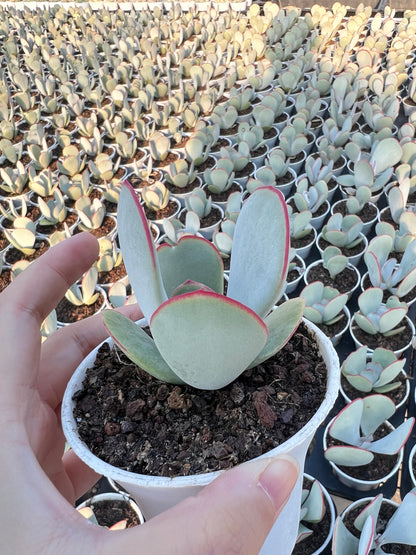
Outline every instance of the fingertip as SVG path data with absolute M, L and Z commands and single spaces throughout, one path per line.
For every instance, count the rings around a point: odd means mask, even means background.
M 281 455 L 272 459 L 259 476 L 258 485 L 269 498 L 275 508 L 276 513 L 279 513 L 286 503 L 295 485 L 299 475 L 300 469 L 298 461 L 289 455 Z

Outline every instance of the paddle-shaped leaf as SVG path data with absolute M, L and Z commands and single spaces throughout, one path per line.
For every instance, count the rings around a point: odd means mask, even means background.
M 217 389 L 225 386 L 238 377 L 254 359 L 265 345 L 267 338 L 267 328 L 263 321 L 251 310 L 236 301 L 211 292 L 197 291 L 169 299 L 154 313 L 150 323 L 150 327 L 156 346 L 174 373 L 191 386 L 202 389 Z
M 290 237 L 289 219 L 285 201 L 283 195 L 275 189 L 268 187 L 260 187 L 243 205 L 241 212 L 238 218 L 233 240 L 227 296 L 238 301 L 255 311 L 259 316 L 264 317 L 278 300 L 284 288 L 288 267 Z
M 124 262 L 131 285 L 139 305 L 145 317 L 149 322 L 153 312 L 168 298 L 163 285 L 156 252 L 150 229 L 147 222 L 144 211 L 134 190 L 128 182 L 124 182 L 120 192 L 118 207 L 118 234 Z

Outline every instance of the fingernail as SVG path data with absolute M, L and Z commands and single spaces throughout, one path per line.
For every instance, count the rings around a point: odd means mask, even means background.
M 258 486 L 261 487 L 268 496 L 275 507 L 276 511 L 280 511 L 290 495 L 298 477 L 300 469 L 298 461 L 294 458 L 288 455 L 282 455 L 271 460 L 259 477 Z

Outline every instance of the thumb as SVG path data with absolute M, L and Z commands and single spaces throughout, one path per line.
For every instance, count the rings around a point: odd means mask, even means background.
M 154 555 L 181 554 L 194 555 L 236 553 L 243 555 L 257 555 L 278 515 L 286 503 L 295 484 L 299 473 L 299 467 L 296 460 L 288 456 L 282 456 L 271 459 L 261 459 L 244 464 L 222 474 L 195 497 L 190 497 L 171 509 L 152 519 L 138 528 L 128 530 L 129 534 L 116 534 L 111 537 L 113 552 L 134 553 L 140 545 L 140 551 Z

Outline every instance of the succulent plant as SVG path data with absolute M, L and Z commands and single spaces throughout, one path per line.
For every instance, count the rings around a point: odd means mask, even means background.
M 416 487 L 407 493 L 391 518 L 386 522 L 381 523 L 379 516 L 380 510 L 383 500 L 383 494 L 379 494 L 370 501 L 359 514 L 354 521 L 354 528 L 360 533 L 359 537 L 350 532 L 339 516 L 336 521 L 334 531 L 332 553 L 336 555 L 368 555 L 372 553 L 376 555 L 381 555 L 386 552 L 382 547 L 392 544 L 416 545 L 416 535 L 413 524 L 416 514 Z
M 115 163 L 109 154 L 105 153 L 99 153 L 94 160 L 89 160 L 88 164 L 88 168 L 94 178 L 99 181 L 110 181 L 114 176 L 118 169 L 119 163 L 119 158 Z
M 209 191 L 214 194 L 220 194 L 230 189 L 234 181 L 235 174 L 233 161 L 228 157 L 222 157 L 217 160 L 216 166 L 214 168 L 205 170 L 204 175 L 204 180 Z
M 288 124 L 282 131 L 279 138 L 279 146 L 285 153 L 287 157 L 293 157 L 298 155 L 306 148 L 307 144 L 307 139 L 305 135 L 301 132 L 297 131 L 293 124 Z
M 144 202 L 147 207 L 151 210 L 156 212 L 165 208 L 168 204 L 170 195 L 169 191 L 161 181 L 157 181 L 152 184 L 144 186 L 141 191 L 141 195 Z
M 364 332 L 373 335 L 380 333 L 385 336 L 391 336 L 401 332 L 405 328 L 399 325 L 406 315 L 408 311 L 408 304 L 400 301 L 398 297 L 393 295 L 389 297 L 385 303 L 383 303 L 383 290 L 378 287 L 370 287 L 361 293 L 358 299 L 358 304 L 359 310 L 354 313 L 354 321 Z
M 4 233 L 7 239 L 10 243 L 12 245 L 24 255 L 31 256 L 35 251 L 35 244 L 37 236 L 36 233 L 36 225 L 30 218 L 21 216 L 15 219 L 13 223 L 13 229 L 4 229 Z
M 416 285 L 416 242 L 412 241 L 407 245 L 400 260 L 390 256 L 393 246 L 393 239 L 389 234 L 375 236 L 370 242 L 364 255 L 364 260 L 367 266 L 370 282 L 373 287 L 379 287 L 384 290 L 389 291 L 392 295 L 396 295 L 401 298 L 409 293 Z
M 323 239 L 332 245 L 341 248 L 346 248 L 351 249 L 362 241 L 362 233 L 363 223 L 359 216 L 353 214 L 344 216 L 340 213 L 334 213 L 329 219 L 322 229 L 322 235 Z
M 67 212 L 64 199 L 60 190 L 57 187 L 53 192 L 53 198 L 45 201 L 41 196 L 38 199 L 39 208 L 41 212 L 41 217 L 39 221 L 40 226 L 48 225 L 52 225 L 56 224 L 61 223 L 66 219 Z
M 75 203 L 75 209 L 76 209 L 80 219 L 79 227 L 85 231 L 89 231 L 100 228 L 107 212 L 105 206 L 98 198 L 91 199 L 85 195 L 78 198 Z
M 342 364 L 341 371 L 344 376 L 347 380 L 356 390 L 368 393 L 374 392 L 375 393 L 384 394 L 396 389 L 401 385 L 401 381 L 394 381 L 403 370 L 406 360 L 405 358 L 399 359 L 393 351 L 381 347 L 376 348 L 369 356 L 367 346 L 363 345 L 349 354 Z
M 88 196 L 92 189 L 93 185 L 90 180 L 89 170 L 84 170 L 81 174 L 78 174 L 69 179 L 69 176 L 63 175 L 59 176 L 59 186 L 62 192 L 66 195 L 72 200 L 76 200 L 83 196 Z
M 84 275 L 80 284 L 76 283 L 71 286 L 65 293 L 65 297 L 72 305 L 79 306 L 85 305 L 89 306 L 95 303 L 99 297 L 100 292 L 96 290 L 97 284 L 98 272 L 96 267 L 92 266 Z
M 227 385 L 245 370 L 272 356 L 292 335 L 300 321 L 303 310 L 303 300 L 293 299 L 270 312 L 283 291 L 287 271 L 289 244 L 288 222 L 284 199 L 278 192 L 270 188 L 259 189 L 245 202 L 238 218 L 235 231 L 227 296 L 223 296 L 223 266 L 218 252 L 211 243 L 199 237 L 183 237 L 176 247 L 162 246 L 156 251 L 142 210 L 133 191 L 127 186 L 122 189 L 119 206 L 120 221 L 119 234 L 124 260 L 132 286 L 152 333 L 153 338 L 121 315 L 105 312 L 104 321 L 111 334 L 124 352 L 144 369 L 163 380 L 175 383 L 185 382 L 197 388 L 214 389 Z M 264 226 L 258 226 L 256 214 L 260 208 L 267 213 Z M 262 287 L 250 287 L 252 280 L 262 279 Z M 271 235 L 284 238 L 277 242 L 265 241 Z M 247 251 L 254 259 L 247 265 Z M 136 265 L 137 255 L 141 256 L 142 264 Z M 226 329 L 233 329 L 233 334 L 226 333 Z M 168 334 L 164 331 L 166 324 L 170 330 Z M 282 231 L 281 222 L 287 222 Z M 173 321 L 177 322 L 173 327 L 168 324 Z M 212 338 L 207 342 L 207 332 Z M 193 263 L 198 255 L 198 264 Z
M 345 148 L 345 152 L 350 159 L 354 162 L 354 173 L 340 176 L 337 179 L 339 184 L 346 188 L 348 194 L 354 194 L 356 188 L 362 185 L 370 186 L 372 193 L 379 192 L 392 176 L 394 165 L 400 161 L 402 154 L 402 149 L 399 142 L 393 138 L 387 138 L 373 143 L 372 150 L 366 158 L 358 146 L 351 142 Z
M 347 267 L 348 263 L 348 257 L 344 256 L 339 248 L 335 246 L 329 246 L 324 249 L 322 256 L 322 262 L 323 266 L 329 273 L 331 278 L 333 279 L 339 274 Z
M 212 200 L 210 196 L 207 196 L 204 190 L 200 188 L 195 188 L 191 194 L 185 198 L 185 207 L 188 212 L 195 212 L 201 220 L 210 214 L 212 207 Z
M 308 210 L 314 215 L 327 200 L 328 194 L 328 188 L 326 182 L 323 180 L 318 181 L 316 184 L 312 185 L 309 183 L 307 178 L 300 178 L 297 185 L 295 194 L 293 196 L 293 200 L 297 210 L 300 212 Z
M 300 518 L 298 534 L 296 544 L 311 536 L 314 532 L 307 525 L 316 524 L 322 521 L 326 512 L 324 492 L 322 486 L 318 480 L 314 479 L 309 488 L 305 488 L 302 490 Z
M 0 175 L 1 179 L 0 184 L 0 189 L 4 190 L 6 193 L 14 195 L 19 195 L 25 190 L 28 180 L 28 174 L 22 162 L 19 159 L 14 166 L 8 167 L 4 167 L 0 168 Z
M 117 246 L 115 242 L 107 238 L 102 238 L 98 240 L 99 244 L 99 256 L 95 264 L 98 272 L 108 272 L 112 270 L 116 267 L 120 265 L 122 261 L 122 257 L 120 249 Z
M 321 281 L 317 281 L 307 284 L 299 295 L 305 302 L 304 317 L 317 324 L 324 324 L 329 326 L 335 323 L 342 317 L 344 308 L 348 300 L 348 296 L 346 293 L 342 294 L 336 289 L 330 286 L 326 286 Z
M 182 159 L 178 159 L 170 164 L 165 174 L 166 180 L 169 183 L 180 189 L 186 188 L 194 182 L 196 178 L 196 173 L 193 162 L 189 164 L 186 160 Z
M 342 409 L 332 421 L 328 429 L 328 433 L 330 437 L 342 443 L 342 445 L 331 445 L 324 452 L 325 458 L 337 465 L 354 467 L 369 464 L 374 458 L 374 454 L 394 455 L 399 452 L 410 435 L 414 422 L 413 416 L 406 420 L 395 429 L 379 439 L 374 439 L 374 435 L 380 426 L 393 415 L 396 409 L 393 401 L 384 395 L 375 394 L 362 398 L 358 398 L 352 401 Z
M 62 158 L 59 159 L 57 163 L 58 169 L 61 174 L 71 177 L 81 173 L 85 166 L 86 161 L 86 157 L 76 146 L 71 144 L 63 148 Z

